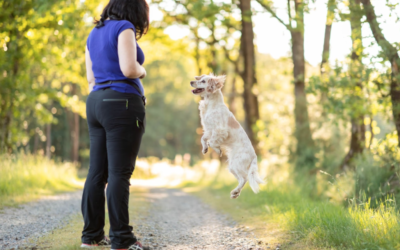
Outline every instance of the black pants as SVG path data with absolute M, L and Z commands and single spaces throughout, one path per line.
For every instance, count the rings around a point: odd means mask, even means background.
M 105 89 L 91 92 L 87 100 L 87 117 L 90 139 L 90 167 L 84 188 L 81 207 L 85 225 L 82 234 L 82 242 L 88 244 L 100 241 L 104 238 L 105 210 L 105 186 L 108 181 L 106 193 L 110 225 L 109 233 L 113 248 L 127 248 L 137 241 L 129 224 L 129 217 L 128 210 L 130 178 L 134 169 L 136 160 L 140 146 L 145 124 L 145 109 L 141 98 L 134 94 L 121 93 L 110 89 Z

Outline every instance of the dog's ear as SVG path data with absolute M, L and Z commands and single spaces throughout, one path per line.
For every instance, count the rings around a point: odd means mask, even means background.
M 224 85 L 224 81 L 225 83 L 226 76 L 219 76 L 217 77 L 213 77 L 209 79 L 209 84 L 207 88 L 207 91 L 213 93 L 219 89 L 221 89 Z
M 216 83 L 215 79 L 214 78 L 210 78 L 208 81 L 207 92 L 212 93 L 214 93 L 216 89 L 215 83 Z
M 226 79 L 226 75 L 220 75 L 222 76 L 218 76 L 216 77 L 217 85 L 220 85 L 219 89 L 220 87 L 221 89 L 224 85 Z
M 197 76 L 193 77 L 197 80 L 201 80 L 200 79 L 205 76 L 204 74 L 200 76 Z

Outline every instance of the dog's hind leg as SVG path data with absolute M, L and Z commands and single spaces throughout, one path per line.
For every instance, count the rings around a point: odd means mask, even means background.
M 233 190 L 232 190 L 230 194 L 232 199 L 235 199 L 240 195 L 241 191 L 246 183 L 247 181 L 247 179 L 238 173 L 236 171 L 234 167 L 233 168 L 229 168 L 229 171 L 238 179 L 239 183 L 237 187 Z

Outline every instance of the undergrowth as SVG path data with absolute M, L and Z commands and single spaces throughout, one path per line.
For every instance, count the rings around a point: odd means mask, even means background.
M 308 189 L 289 179 L 278 181 L 276 174 L 269 178 L 268 184 L 262 187 L 261 192 L 255 195 L 247 185 L 237 200 L 229 200 L 229 193 L 235 186 L 236 182 L 231 179 L 227 179 L 229 172 L 221 171 L 219 177 L 213 178 L 206 177 L 200 182 L 185 182 L 186 187 L 201 186 L 202 190 L 197 192 L 200 196 L 207 197 L 209 203 L 241 220 L 254 221 L 265 221 L 264 225 L 274 222 L 279 224 L 280 229 L 288 232 L 292 235 L 286 243 L 296 238 L 301 239 L 308 247 L 317 246 L 328 249 L 400 249 L 400 215 L 393 196 L 388 196 L 383 199 L 371 201 L 364 195 L 356 199 L 348 199 L 348 204 L 345 206 L 322 196 L 318 197 L 311 196 Z
M 82 187 L 82 183 L 77 177 L 77 170 L 74 164 L 68 163 L 59 163 L 53 160 L 50 160 L 42 156 L 26 154 L 20 154 L 14 155 L 0 155 L 0 207 L 13 205 L 32 200 L 42 195 L 54 194 L 55 193 L 74 190 Z

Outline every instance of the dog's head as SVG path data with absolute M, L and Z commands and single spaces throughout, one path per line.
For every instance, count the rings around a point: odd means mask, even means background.
M 203 96 L 208 94 L 212 94 L 223 87 L 226 77 L 227 76 L 215 76 L 212 74 L 209 75 L 195 76 L 196 81 L 191 81 L 190 83 L 193 88 L 195 88 L 192 92 L 193 94 Z

